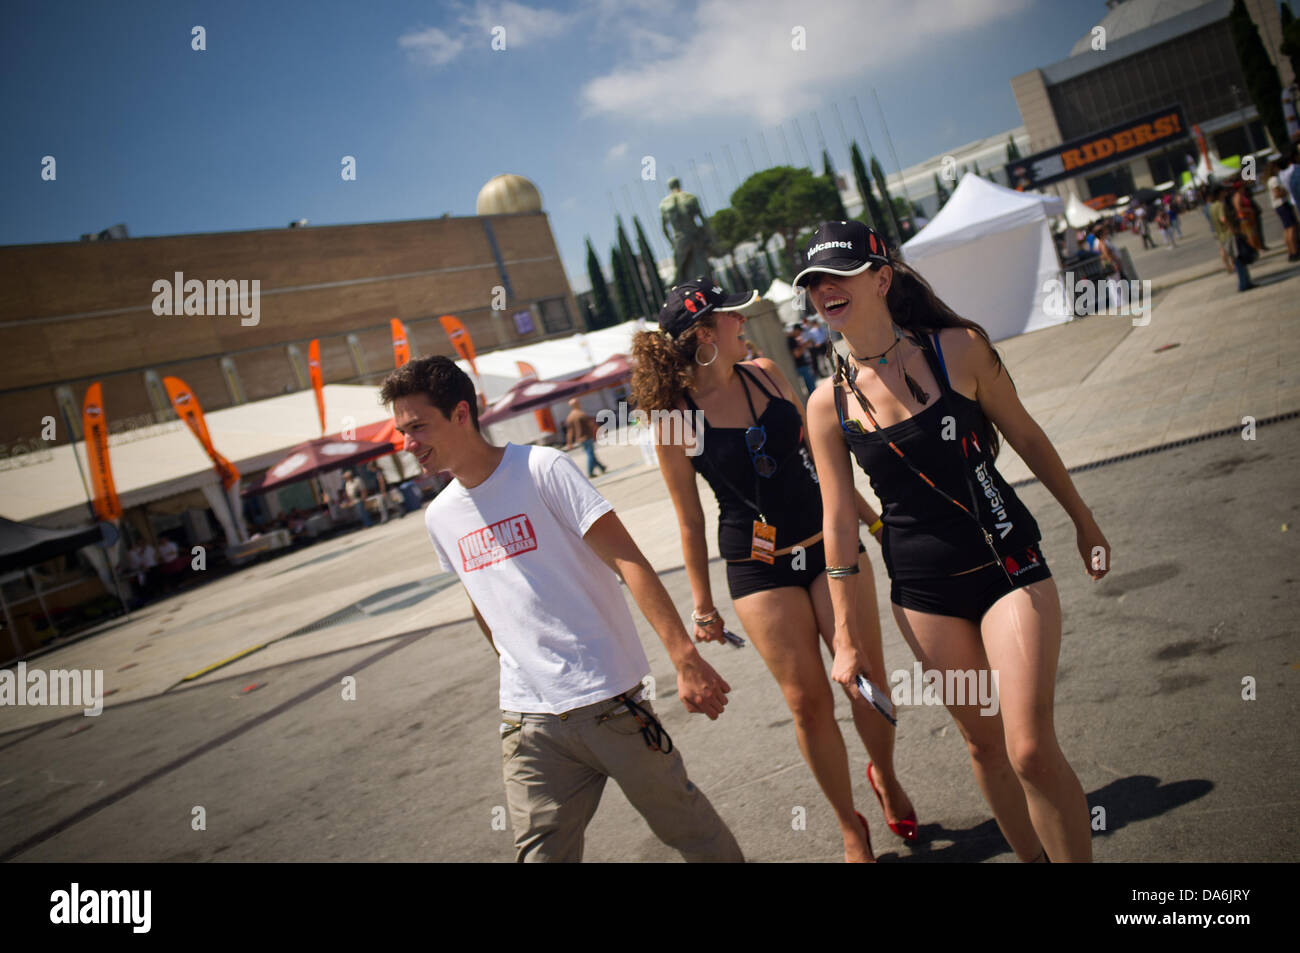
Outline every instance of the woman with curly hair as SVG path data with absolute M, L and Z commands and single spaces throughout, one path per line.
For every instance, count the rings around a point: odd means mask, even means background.
M 744 629 L 776 679 L 791 712 L 800 749 L 834 811 L 841 830 L 846 861 L 874 861 L 866 820 L 855 811 L 847 750 L 835 718 L 834 699 L 819 648 L 823 639 L 835 655 L 832 676 L 848 693 L 857 730 L 871 757 L 866 774 L 892 830 L 907 841 L 917 840 L 916 815 L 893 769 L 894 729 L 858 692 L 853 682 L 858 671 L 883 679 L 884 665 L 870 568 L 856 582 L 860 615 L 855 626 L 832 639 L 832 610 L 822 542 L 822 511 L 816 471 L 806 443 L 803 410 L 788 381 L 769 358 L 748 361 L 741 309 L 757 300 L 756 292 L 728 295 L 720 286 L 702 277 L 673 288 L 659 316 L 660 330 L 635 335 L 632 394 L 642 412 L 658 412 L 657 453 L 680 525 L 685 568 L 693 594 L 695 635 L 699 641 L 723 641 L 724 623 L 714 603 L 709 576 L 705 520 L 695 477 L 698 471 L 712 487 L 719 505 L 718 547 L 725 561 L 730 596 Z M 879 529 L 879 519 L 860 495 L 855 503 L 859 518 Z M 870 566 L 860 544 L 855 558 Z

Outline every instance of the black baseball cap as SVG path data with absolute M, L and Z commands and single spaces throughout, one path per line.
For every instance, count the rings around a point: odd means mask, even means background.
M 759 300 L 760 296 L 756 290 L 728 295 L 721 285 L 705 277 L 697 278 L 672 287 L 657 318 L 660 328 L 675 339 L 707 314 L 717 311 L 734 311 L 739 310 Z
M 807 250 L 807 266 L 796 275 L 793 284 L 800 288 L 811 273 L 818 272 L 847 276 L 856 275 L 876 265 L 892 265 L 886 242 L 875 230 L 858 221 L 824 222 L 816 231 Z

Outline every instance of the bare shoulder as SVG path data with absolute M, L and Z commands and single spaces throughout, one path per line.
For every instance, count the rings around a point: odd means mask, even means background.
M 834 392 L 835 386 L 830 379 L 824 381 L 815 388 L 809 397 L 807 405 L 807 412 L 810 425 L 815 419 L 819 424 L 824 420 L 829 420 L 836 413 L 834 404 L 835 398 Z
M 969 328 L 958 327 L 941 329 L 937 336 L 946 363 L 950 368 L 955 366 L 977 374 L 995 364 L 993 349 L 978 332 Z
M 785 376 L 774 361 L 766 357 L 758 357 L 743 363 L 766 374 L 769 379 L 777 385 L 785 397 L 790 398 L 794 392 Z

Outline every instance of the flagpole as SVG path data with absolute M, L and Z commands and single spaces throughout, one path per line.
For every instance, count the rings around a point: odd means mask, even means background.
M 66 408 L 60 403 L 60 410 L 68 430 L 70 447 L 72 451 L 87 500 L 87 505 L 93 522 L 97 523 L 101 522 L 94 508 L 87 482 L 76 449 L 76 441 L 73 436 L 74 432 Z M 130 611 L 122 592 L 114 562 L 110 555 L 108 546 L 103 546 L 104 556 L 114 583 L 114 588 L 123 607 L 126 619 L 130 621 Z

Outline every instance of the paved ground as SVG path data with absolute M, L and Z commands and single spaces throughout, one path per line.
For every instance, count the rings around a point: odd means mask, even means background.
M 417 516 L 329 541 L 179 595 L 34 662 L 45 668 L 101 668 L 112 695 L 99 719 L 40 708 L 6 708 L 0 728 L 0 860 L 509 860 L 510 834 L 493 828 L 494 809 L 503 803 L 496 738 L 496 662 L 471 621 L 464 595 L 438 568 Z M 1296 539 L 1300 420 L 1260 427 L 1254 441 L 1225 436 L 1079 473 L 1075 480 L 1114 546 L 1114 572 L 1099 585 L 1084 577 L 1065 516 L 1039 484 L 1021 491 L 1041 527 L 1063 599 L 1065 628 L 1057 711 L 1058 733 L 1093 805 L 1105 808 L 1107 828 L 1094 839 L 1098 860 L 1284 860 L 1295 856 L 1297 763 Z M 1252 269 L 1263 288 L 1240 296 L 1226 273 L 1185 282 L 1172 271 L 1148 327 L 1101 315 L 999 344 L 1026 402 L 1071 466 L 1299 408 L 1297 269 L 1275 254 Z M 835 860 L 839 857 L 836 825 L 799 753 L 781 696 L 753 649 L 705 648 L 736 690 L 718 722 L 688 716 L 671 694 L 674 679 L 657 639 L 641 624 L 666 723 L 691 768 L 754 860 Z M 1012 861 L 971 778 L 963 746 L 945 711 L 917 706 L 902 713 L 897 764 L 919 811 L 925 845 L 909 850 L 887 831 L 862 776 L 866 752 L 852 744 L 859 802 L 883 859 Z M 603 449 L 613 469 L 598 480 L 686 613 L 690 600 L 671 512 L 658 472 L 642 467 L 636 447 Z M 590 860 L 671 859 L 612 785 L 589 831 Z M 912 658 L 885 611 L 886 668 L 910 669 Z M 185 675 L 270 640 L 271 645 L 192 683 L 178 684 Z M 720 562 L 711 565 L 720 610 L 732 616 Z M 1011 479 L 1025 474 L 1008 447 L 1001 466 Z M 807 831 L 790 829 L 795 807 L 807 808 Z M 1257 701 L 1242 701 L 1242 679 L 1255 680 Z M 344 677 L 356 678 L 356 701 L 343 700 Z M 206 811 L 206 831 L 191 829 L 195 806 Z

